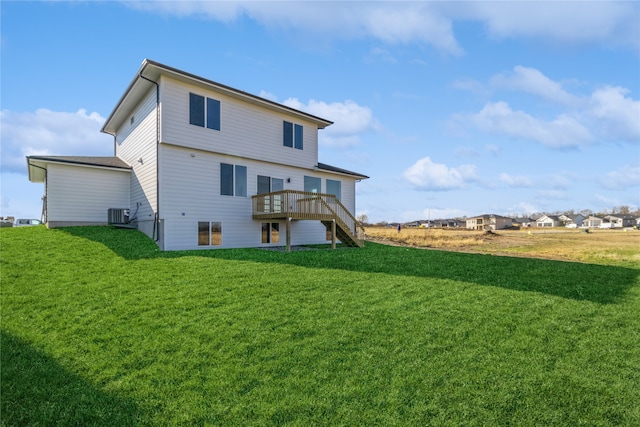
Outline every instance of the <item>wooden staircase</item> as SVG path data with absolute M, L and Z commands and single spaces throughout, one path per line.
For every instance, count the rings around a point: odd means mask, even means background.
M 364 228 L 338 199 L 334 195 L 290 190 L 284 190 L 275 192 L 261 194 L 252 196 L 253 213 L 252 218 L 258 220 L 276 219 L 297 220 L 320 220 L 328 231 L 333 231 L 335 225 L 335 232 L 332 237 L 335 245 L 335 239 L 340 240 L 344 245 L 352 247 L 364 247 Z

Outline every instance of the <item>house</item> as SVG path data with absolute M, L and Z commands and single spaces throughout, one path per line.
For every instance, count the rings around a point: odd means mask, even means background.
M 489 230 L 493 231 L 503 229 L 508 229 L 512 227 L 513 221 L 511 218 L 505 217 L 499 215 L 489 214 L 485 214 L 476 217 L 468 218 L 466 221 L 466 228 L 476 230 Z
M 403 224 L 402 227 L 409 228 L 418 228 L 420 225 L 420 221 L 412 221 Z
M 542 215 L 541 217 L 536 220 L 536 226 L 539 227 L 555 227 L 562 226 L 563 224 L 561 220 L 558 216 L 554 215 Z
M 632 227 L 637 224 L 635 224 L 635 217 L 631 215 L 617 214 L 613 215 L 608 215 L 603 218 L 607 221 L 611 223 L 611 227 L 614 228 Z
M 515 227 L 532 227 L 530 226 L 536 222 L 536 221 L 528 217 L 514 217 L 516 218 L 512 218 L 512 226 Z
M 569 215 L 563 214 L 558 216 L 558 217 L 563 225 L 570 228 L 582 227 L 584 218 L 584 216 L 580 214 L 574 215 Z
M 590 216 L 584 219 L 583 222 L 583 227 L 590 228 L 600 227 L 603 222 L 603 218 L 601 218 L 596 216 L 590 215 Z
M 48 227 L 113 223 L 137 228 L 155 240 L 161 250 L 253 247 L 334 242 L 338 239 L 347 245 L 362 246 L 359 234 L 361 227 L 353 215 L 356 205 L 356 183 L 368 176 L 318 162 L 318 131 L 332 125 L 330 121 L 150 60 L 145 60 L 104 124 L 102 131 L 113 136 L 114 157 L 27 156 L 30 181 L 45 183 L 43 215 Z

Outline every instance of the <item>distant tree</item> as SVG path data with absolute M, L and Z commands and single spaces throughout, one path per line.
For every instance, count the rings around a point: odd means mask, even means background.
M 368 216 L 365 214 L 361 214 L 356 217 L 356 220 L 363 225 L 368 225 Z
M 618 208 L 618 212 L 623 215 L 627 215 L 630 214 L 630 210 L 631 211 L 629 206 L 624 205 L 619 207 Z

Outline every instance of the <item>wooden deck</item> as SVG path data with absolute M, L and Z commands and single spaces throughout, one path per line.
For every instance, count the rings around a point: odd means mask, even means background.
M 252 219 L 261 220 L 282 219 L 287 220 L 287 246 L 290 247 L 290 234 L 289 221 L 296 220 L 314 220 L 321 221 L 332 234 L 332 243 L 334 247 L 336 238 L 347 246 L 362 247 L 363 243 L 364 228 L 334 195 L 290 190 L 279 191 L 252 196 Z

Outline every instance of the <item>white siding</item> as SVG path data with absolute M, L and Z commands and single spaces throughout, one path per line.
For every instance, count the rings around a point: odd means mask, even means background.
M 106 224 L 108 217 L 107 212 L 109 208 L 130 208 L 129 188 L 130 176 L 130 171 L 117 171 L 97 168 L 50 164 L 47 171 L 47 220 L 52 223 L 59 222 L 69 223 L 70 222 Z
M 156 90 L 154 85 L 136 108 L 130 117 L 117 132 L 116 145 L 116 155 L 132 167 L 133 171 L 130 184 L 131 204 L 131 217 L 136 216 L 139 222 L 153 221 L 156 207 L 156 143 L 157 137 Z M 133 122 L 129 119 L 133 118 Z
M 221 222 L 223 231 L 223 248 L 263 246 L 261 242 L 261 222 L 252 219 L 251 196 L 257 194 L 257 176 L 262 175 L 284 179 L 284 189 L 304 190 L 304 175 L 322 177 L 322 191 L 326 191 L 326 178 L 342 181 L 342 202 L 353 214 L 355 205 L 355 180 L 338 175 L 246 159 L 162 144 L 160 148 L 161 216 L 164 222 L 164 250 L 171 250 L 207 248 L 197 246 L 197 222 L 202 221 Z M 220 196 L 220 162 L 247 167 L 248 197 Z M 300 221 L 292 223 L 292 244 L 326 243 L 326 228 L 318 221 Z M 285 224 L 281 221 L 279 245 L 285 245 Z
M 161 80 L 162 115 L 162 142 L 219 153 L 307 168 L 311 168 L 317 164 L 318 145 L 317 140 L 317 127 L 314 123 L 276 112 L 260 106 L 229 97 L 211 90 L 185 84 L 163 76 Z M 217 131 L 189 124 L 189 92 L 221 101 L 221 130 Z M 283 124 L 285 120 L 303 126 L 303 150 L 283 146 Z

